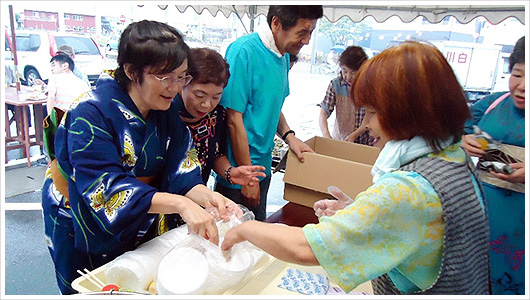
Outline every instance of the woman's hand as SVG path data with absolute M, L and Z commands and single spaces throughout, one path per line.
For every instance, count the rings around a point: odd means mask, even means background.
M 340 189 L 334 186 L 328 187 L 328 192 L 338 200 L 323 199 L 315 202 L 313 206 L 315 211 L 315 215 L 319 218 L 323 216 L 330 216 L 334 215 L 337 211 L 342 209 L 349 205 L 349 204 L 353 203 L 353 199 L 352 199 L 341 191 Z
M 260 186 L 258 185 L 248 185 L 246 186 L 242 186 L 241 191 L 242 196 L 242 200 L 245 206 L 249 208 L 254 208 L 258 206 L 261 200 L 260 195 Z
M 230 175 L 231 181 L 235 184 L 244 186 L 246 185 L 250 186 L 254 186 L 255 183 L 259 183 L 259 177 L 266 177 L 265 173 L 259 171 L 264 171 L 266 168 L 263 166 L 254 165 L 252 166 L 245 166 L 233 167 L 230 171 Z
M 234 215 L 239 218 L 244 214 L 239 207 L 233 201 L 219 193 L 214 191 L 208 190 L 210 192 L 204 205 L 205 209 L 212 215 L 217 219 L 222 219 L 227 220 Z
M 369 118 L 365 116 L 362 121 L 361 125 L 353 132 L 348 135 L 345 139 L 345 141 L 352 142 L 354 142 L 355 139 L 365 132 L 368 128 Z
M 247 222 L 240 224 L 231 229 L 226 232 L 224 238 L 221 248 L 224 251 L 231 249 L 234 245 L 246 240 L 243 237 L 240 233 L 241 229 L 244 227 Z
M 204 209 L 200 206 L 187 198 L 185 203 L 183 203 L 182 208 L 179 213 L 182 218 L 188 226 L 189 231 L 197 234 L 215 244 L 218 245 L 219 240 L 218 229 L 215 223 L 214 217 Z
M 481 144 L 475 139 L 475 135 L 473 134 L 468 134 L 470 135 L 466 135 L 462 136 L 462 140 L 461 147 L 472 156 L 478 157 L 482 157 L 485 153 L 485 152 L 482 148 Z
M 525 183 L 525 167 L 524 163 L 520 162 L 522 163 L 513 163 L 509 165 L 515 170 L 510 174 L 500 173 L 493 171 L 490 172 L 491 174 L 500 179 L 503 180 L 513 183 Z

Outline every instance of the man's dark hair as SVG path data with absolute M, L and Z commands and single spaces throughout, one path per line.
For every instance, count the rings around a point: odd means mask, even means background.
M 126 75 L 124 68 L 125 64 L 131 64 L 130 70 L 133 79 L 141 83 L 143 82 L 143 72 L 147 68 L 150 73 L 157 74 L 165 74 L 170 73 L 180 66 L 188 58 L 189 52 L 189 47 L 183 40 L 182 35 L 172 26 L 156 21 L 142 20 L 142 21 L 131 23 L 124 31 L 121 36 L 118 49 L 118 67 L 114 73 L 115 79 L 123 90 L 127 92 L 131 81 Z
M 68 55 L 64 54 L 59 54 L 51 58 L 50 63 L 55 61 L 62 64 L 63 63 L 67 63 L 69 64 L 69 68 L 72 72 L 73 71 L 75 67 L 74 62 Z
M 524 63 L 525 61 L 525 36 L 522 36 L 516 43 L 514 47 L 513 51 L 509 57 L 509 71 L 511 72 L 513 68 L 514 65 L 518 63 Z
M 272 20 L 273 16 L 276 16 L 279 20 L 282 26 L 283 30 L 287 30 L 292 27 L 296 25 L 299 19 L 308 19 L 313 20 L 321 18 L 323 15 L 323 9 L 322 5 L 270 5 L 267 17 L 267 22 L 271 28 Z

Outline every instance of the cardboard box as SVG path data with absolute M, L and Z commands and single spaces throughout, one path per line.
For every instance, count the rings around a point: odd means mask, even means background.
M 380 152 L 380 148 L 315 136 L 305 142 L 317 153 L 304 153 L 305 163 L 300 163 L 297 157 L 289 151 L 287 157 L 284 179 L 285 184 L 284 193 L 284 199 L 299 204 L 312 207 L 315 201 L 323 199 L 336 199 L 327 192 L 328 185 L 335 185 L 353 199 L 359 193 L 365 190 L 372 185 L 371 169 Z

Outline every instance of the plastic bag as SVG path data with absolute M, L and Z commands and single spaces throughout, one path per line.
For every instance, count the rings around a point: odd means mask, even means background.
M 248 242 L 241 242 L 228 251 L 222 251 L 221 248 L 196 234 L 192 233 L 183 241 L 166 254 L 159 266 L 155 280 L 158 294 L 220 294 L 248 277 L 256 264 L 265 253 Z M 216 224 L 219 230 L 220 245 L 227 231 L 243 222 L 254 219 L 254 214 L 244 207 L 240 205 L 243 215 L 237 217 L 235 213 L 228 219 L 224 220 L 217 219 Z
M 504 148 L 503 144 L 498 141 L 494 139 L 486 132 L 481 130 L 478 126 L 473 125 L 475 137 L 478 141 L 486 141 L 480 144 L 485 146 L 481 148 L 486 152 L 479 160 L 477 166 L 479 170 L 488 172 L 493 171 L 501 173 L 510 174 L 514 171 L 512 167 L 508 165 L 512 163 L 522 162 L 521 161 L 511 156 Z

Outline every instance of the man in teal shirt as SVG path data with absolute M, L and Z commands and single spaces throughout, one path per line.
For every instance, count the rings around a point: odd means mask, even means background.
M 292 152 L 303 162 L 302 152 L 313 152 L 311 148 L 295 136 L 281 111 L 285 99 L 289 94 L 288 74 L 290 63 L 290 55 L 297 55 L 302 47 L 308 44 L 318 19 L 323 16 L 322 6 L 305 6 L 288 5 L 284 6 L 270 6 L 267 18 L 268 26 L 260 26 L 257 32 L 237 39 L 228 47 L 225 57 L 230 67 L 231 76 L 220 103 L 227 109 L 230 140 L 228 147 L 228 157 L 232 165 L 265 165 L 267 177 L 261 180 L 259 186 L 238 186 L 218 177 L 216 190 L 237 203 L 243 204 L 253 211 L 257 220 L 264 220 L 266 216 L 266 208 L 267 194 L 271 178 L 272 153 L 274 146 L 274 135 L 278 134 L 289 146 Z

